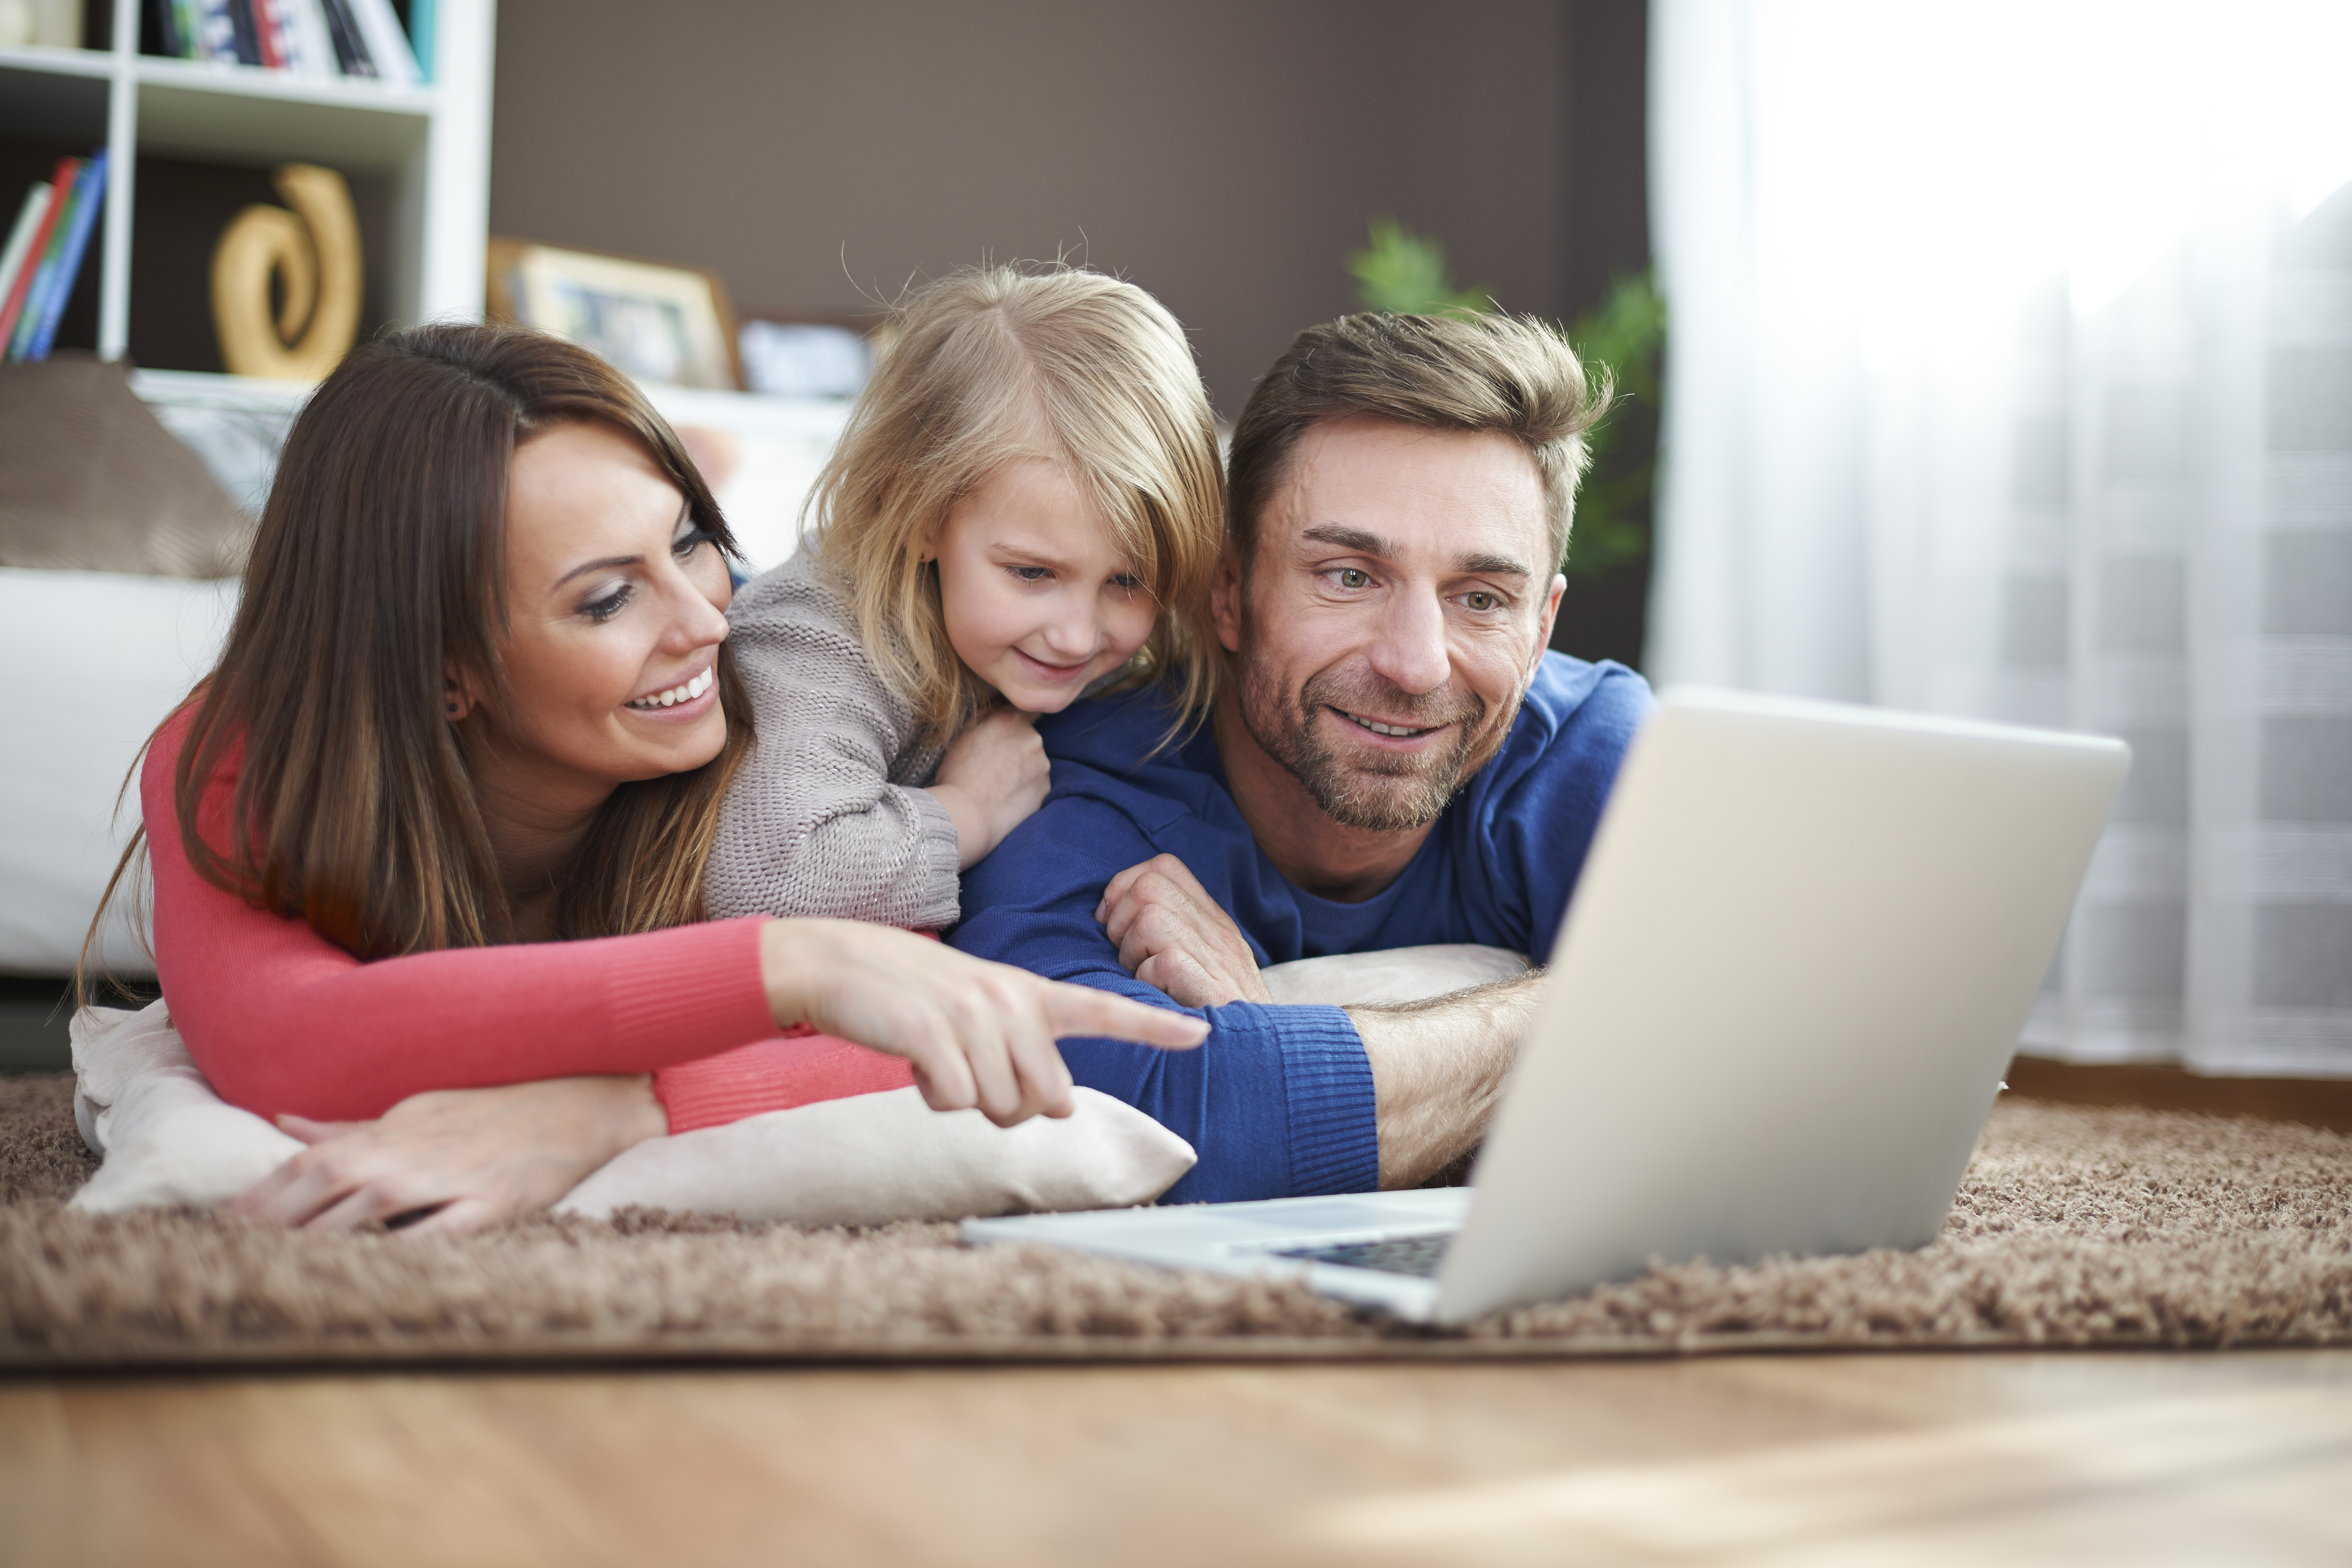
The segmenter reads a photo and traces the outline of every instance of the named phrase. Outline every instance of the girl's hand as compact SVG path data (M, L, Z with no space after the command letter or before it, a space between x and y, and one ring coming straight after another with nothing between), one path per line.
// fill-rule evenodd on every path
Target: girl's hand
M572 1078L493 1088L428 1092L410 1097L375 1121L324 1123L289 1114L278 1119L281 1129L311 1145L227 1205L230 1215L295 1226L338 1230L425 1210L415 1232L471 1231L551 1207L588 1174L638 1141L667 1133L667 1121L646 1076Z
M1197 1047L1207 1035L1204 1021L1091 988L1045 980L1014 967L980 960L908 932L856 921L828 920L772 921L762 931L762 978L778 1024L804 1021L822 1031L910 1060L928 1104L937 1110L977 1108L1000 1126L1011 1126L1034 1115L1067 1116L1073 1109L1070 1076L1054 1041L1068 1036L1107 1036L1168 1048Z
M1051 780L1043 743L1034 730L1034 715L1007 707L992 710L948 747L931 791L948 811L959 835L959 870L970 869L1044 802Z

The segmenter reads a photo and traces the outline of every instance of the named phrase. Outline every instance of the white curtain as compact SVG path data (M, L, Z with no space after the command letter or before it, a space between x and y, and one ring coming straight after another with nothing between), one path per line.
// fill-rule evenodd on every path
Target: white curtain
M1809 0L1654 0L1651 94L1654 237L1670 314L1651 675L2118 733L2134 743L2137 765L2025 1043L2035 1053L2086 1061L2180 1061L2210 1074L2352 1077L2352 5L1892 5Z

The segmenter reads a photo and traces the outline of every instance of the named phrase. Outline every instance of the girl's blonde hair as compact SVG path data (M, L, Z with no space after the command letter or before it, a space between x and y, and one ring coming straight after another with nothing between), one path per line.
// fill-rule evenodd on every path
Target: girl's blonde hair
M1205 614L1208 585L1223 541L1224 483L1212 414L1183 330L1161 305L1136 286L1081 268L995 266L961 270L920 290L898 310L896 332L811 496L813 531L828 566L843 582L864 647L883 678L940 741L952 739L995 699L957 655L946 634L937 568L919 557L952 506L1008 459L1037 458L1056 464L1103 514L1161 611L1129 676L1166 681L1180 730L1207 712L1219 663Z

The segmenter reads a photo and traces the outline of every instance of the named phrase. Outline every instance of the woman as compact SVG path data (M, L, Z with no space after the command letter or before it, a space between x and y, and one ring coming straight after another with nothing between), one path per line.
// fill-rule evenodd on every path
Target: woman
M701 921L701 886L722 795L754 740L725 637L731 537L673 432L626 380L584 350L518 330L435 325L357 350L320 387L290 431L220 664L152 742L141 785L153 877L156 967L177 1028L218 1092L315 1143L235 1205L253 1217L336 1227L429 1211L419 1228L466 1229L545 1206L620 1150L646 1137L730 1119L753 1085L772 1106L776 1077L801 1074L800 1100L919 1082L933 1108L978 1107L1000 1123L1069 1111L1069 1079L1052 1041L1075 1033L1189 1047L1204 1033L1195 1019L967 958L906 932L836 921ZM803 1022L911 1065L772 1037Z

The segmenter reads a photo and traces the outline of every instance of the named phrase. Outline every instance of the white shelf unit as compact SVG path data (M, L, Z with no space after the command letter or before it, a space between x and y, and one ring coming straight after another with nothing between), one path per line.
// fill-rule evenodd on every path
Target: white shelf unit
M316 162L348 173L387 176L394 194L386 299L396 322L482 316L488 213L488 151L496 0L439 0L431 85L404 89L361 79L310 79L257 68L196 63L139 54L141 0L111 0L113 47L103 50L0 46L0 133L89 140L110 149L110 170L98 259L100 269L98 351L110 360L126 353L133 310L131 242L139 157L157 154L264 167L289 161Z

